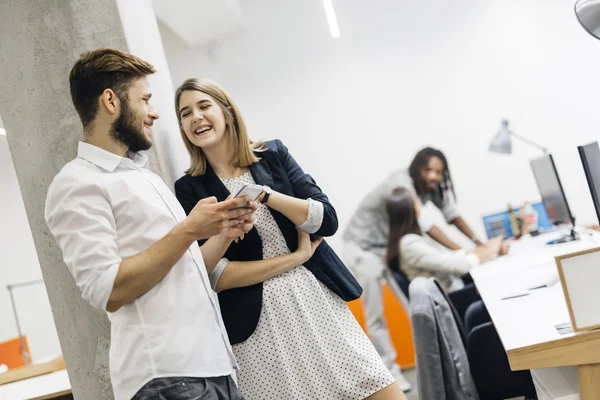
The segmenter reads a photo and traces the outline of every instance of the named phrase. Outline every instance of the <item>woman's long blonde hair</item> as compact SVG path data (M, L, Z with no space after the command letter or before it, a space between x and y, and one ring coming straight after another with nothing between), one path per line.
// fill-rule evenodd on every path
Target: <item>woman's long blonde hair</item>
M267 150L262 141L254 143L249 139L246 126L240 111L236 104L226 91L215 82L205 78L191 78L183 82L176 91L175 96L175 109L182 138L190 155L190 167L185 172L194 176L205 175L207 168L207 162L206 157L202 149L191 142L184 132L179 110L181 94L186 91L199 91L212 97L219 106L224 114L226 126L224 137L229 148L233 149L233 156L231 161L235 167L241 168L249 166L261 160L253 153Z

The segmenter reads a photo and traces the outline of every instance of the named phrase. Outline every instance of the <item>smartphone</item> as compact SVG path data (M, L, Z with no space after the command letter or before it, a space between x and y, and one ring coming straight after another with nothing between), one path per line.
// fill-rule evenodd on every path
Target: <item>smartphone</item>
M263 190L263 187L260 185L245 185L245 186L241 188L235 196L235 198L238 198L243 196L247 196L249 201L255 201L259 197ZM238 206L233 208L233 209L246 207L245 206L247 205L242 205Z

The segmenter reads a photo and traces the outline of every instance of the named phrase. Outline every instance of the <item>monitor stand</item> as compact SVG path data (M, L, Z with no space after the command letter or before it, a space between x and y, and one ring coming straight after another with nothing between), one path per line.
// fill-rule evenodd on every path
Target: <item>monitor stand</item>
M548 245L558 244L570 242L575 241L580 239L579 234L575 232L574 228L575 227L571 228L570 234L562 236L546 243Z

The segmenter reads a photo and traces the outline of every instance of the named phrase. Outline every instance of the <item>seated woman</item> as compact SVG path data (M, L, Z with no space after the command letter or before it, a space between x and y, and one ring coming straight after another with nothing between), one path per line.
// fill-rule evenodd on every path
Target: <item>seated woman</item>
M478 334L471 336L476 329L491 325L491 319L472 282L465 284L465 276L470 269L499 255L507 254L508 247L500 238L496 238L469 251L461 250L448 250L435 245L422 235L418 222L421 203L413 194L404 188L396 188L388 199L387 208L390 219L390 232L386 259L390 269L410 280L420 276L437 278L464 323L470 348L468 352L469 362L474 380L481 398L494 399L524 395L528 398L535 398L535 389L529 371L512 371L498 335L494 329L479 329ZM505 396L499 392L512 394Z
M464 278L468 273L470 269L500 254L506 254L508 247L503 243L501 238L494 238L485 244L477 246L472 250L448 250L434 244L422 235L418 220L421 204L414 194L405 188L396 188L388 198L387 209L389 215L390 229L386 258L387 263L390 269L405 276L409 281L417 277L434 277L438 279L450 298L461 317L463 317L469 305L475 301L480 299L472 283L465 284Z

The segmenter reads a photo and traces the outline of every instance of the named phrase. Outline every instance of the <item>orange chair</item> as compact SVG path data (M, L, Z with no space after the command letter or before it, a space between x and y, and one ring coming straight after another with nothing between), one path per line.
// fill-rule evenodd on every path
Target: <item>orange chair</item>
M387 284L383 284L383 299L384 317L386 319L392 342L397 352L397 363L403 368L410 368L416 366L415 354L410 317L401 303ZM362 328L368 335L361 298L348 303L348 306Z
M16 338L0 343L0 364L5 364L10 369L21 367L25 365L21 352L21 342L17 336ZM23 336L23 341L26 352L30 355L30 353L26 336Z

